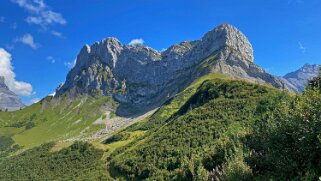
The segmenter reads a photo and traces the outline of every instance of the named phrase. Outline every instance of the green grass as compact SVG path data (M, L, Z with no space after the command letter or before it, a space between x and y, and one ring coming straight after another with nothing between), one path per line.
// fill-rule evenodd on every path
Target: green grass
M0 114L0 129L3 135L11 136L15 142L27 149L37 146L47 142L65 140L71 138L83 138L93 134L99 130L104 128L104 125L97 125L92 123L100 117L101 117L100 107L107 101L111 101L110 97L99 96L97 97L82 97L72 101L65 97L61 99L59 104L57 106L50 98L19 111ZM27 123L31 121L36 125L30 129L25 129Z
M5 136L12 137L12 136L20 133L24 131L26 129L22 128L7 127L3 127L1 128L0 129L0 136Z

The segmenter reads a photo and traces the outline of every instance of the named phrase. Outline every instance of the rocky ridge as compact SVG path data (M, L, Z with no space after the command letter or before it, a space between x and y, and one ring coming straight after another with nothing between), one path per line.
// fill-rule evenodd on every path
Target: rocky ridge
M292 86L294 90L298 92L302 92L304 89L307 83L307 81L314 77L318 75L320 69L320 65L314 64L305 64L304 66L297 70L293 72L286 74L283 78L288 85L289 83L289 86Z
M120 104L117 114L130 114L130 112L148 111L164 103L167 99L181 91L189 85L194 80L204 75L214 72L226 74L236 77L263 84L267 83L281 89L294 90L280 79L269 74L254 63L253 49L250 43L243 33L233 26L228 24L223 24L205 34L201 40L191 41L186 41L172 46L162 52L158 51L146 46L139 45L135 46L123 45L120 41L115 38L107 38L90 46L86 45L82 48L77 58L76 66L68 73L65 83L57 89L56 96L60 96L66 93L72 97L76 97L80 94L93 94L100 92L107 96L113 96Z
M5 83L5 78L1 76L0 77L0 110L5 111L13 111L18 110L25 107L25 105L21 102L20 98L16 94L9 90Z

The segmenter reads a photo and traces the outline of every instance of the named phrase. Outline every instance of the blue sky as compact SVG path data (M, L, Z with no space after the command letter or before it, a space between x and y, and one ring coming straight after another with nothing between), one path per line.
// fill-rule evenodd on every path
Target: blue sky
M283 75L288 72L295 70L306 63L321 63L321 0L267 0L263 1L253 0L129 0L79 0L75 1L59 0L0 0L0 51L1 60L6 60L6 65L0 64L0 72L7 68L11 81L11 87L22 96L24 102L28 104L53 92L58 85L64 81L69 69L68 65L72 63L83 45L92 43L106 37L117 37L124 45L135 39L143 39L145 45L161 50L181 41L200 39L205 33L221 23L227 22L237 27L248 37L254 48L255 56L255 63L261 66L274 75ZM10 68L10 63L15 69Z

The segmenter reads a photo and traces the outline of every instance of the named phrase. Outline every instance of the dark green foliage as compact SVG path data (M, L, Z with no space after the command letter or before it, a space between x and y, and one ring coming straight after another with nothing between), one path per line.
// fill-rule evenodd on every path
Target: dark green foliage
M102 156L102 151L96 149L88 143L76 142L73 145L58 152L52 152L49 150L53 147L53 143L46 144L41 146L24 152L19 155L11 157L0 163L0 180L106 180L107 178L104 172L104 166L100 159Z
M110 171L115 177L120 174L129 179L139 180L148 178L152 180L162 179L165 180L197 180L204 176L207 180L207 172L218 166L221 168L226 168L225 175L227 179L229 175L237 175L235 170L239 170L239 166L228 164L229 160L239 161L244 171L238 173L249 173L250 171L242 160L242 158L235 158L236 154L242 152L241 142L250 131L251 127L255 121L260 120L264 112L269 110L269 106L273 105L275 100L277 102L284 100L287 95L270 88L240 81L227 81L217 80L204 82L197 91L182 107L177 113L163 122L163 125L156 128L151 125L152 131L146 137L143 143L136 145L130 145L120 151L114 152L110 157ZM154 122L156 125L160 122Z
M32 114L30 117L30 120L29 121L31 122L36 119L37 115L36 114Z
M11 153L12 153L18 150L19 148L20 147L16 144L15 143L12 139L12 138L4 136L0 136L0 162Z
M18 121L16 122L15 122L7 126L8 127L20 128L25 126L26 124L26 122L24 121Z
M254 175L260 177L264 177L268 176L277 180L290 180L294 179L301 180L318 180L321 173L321 98L320 89L318 81L321 77L313 78L314 83L307 87L303 94L303 95L292 101L288 101L278 105L275 105L276 109L270 112L265 118L265 119L256 123L256 128L253 133L248 139L247 143L251 150L251 155L246 160L253 169Z
M319 74L318 76L313 78L313 79L309 81L307 85L307 89L315 89L319 91L321 91L321 66L320 68Z
M10 147L10 146L14 144L14 142L10 137L0 136L0 151L4 151Z
M36 126L35 125L34 122L31 121L27 123L25 127L26 130L27 128L27 130L32 128Z
M197 93L192 96L182 107L178 112L178 114L185 114L189 109L193 109L202 105L213 99L222 98L233 99L237 99L241 98L241 99L261 96L267 93L267 88L256 84L247 84L245 88L244 86L243 88L244 82L239 81L231 83L226 81L216 81L218 82L205 81L200 87Z
M130 136L130 134L125 132L124 132L117 134L113 135L107 139L106 139L104 143L107 144L108 144L119 141L128 139Z

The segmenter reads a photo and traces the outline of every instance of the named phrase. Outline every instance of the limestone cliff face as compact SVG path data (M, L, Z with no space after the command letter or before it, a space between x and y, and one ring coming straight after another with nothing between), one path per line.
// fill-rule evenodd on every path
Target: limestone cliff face
M19 97L16 94L9 90L10 89L6 86L4 77L0 76L0 110L5 111L3 110L13 111L21 109L19 108L24 108L25 106L21 101Z
M56 97L66 93L72 96L76 96L79 94L91 94L98 91L106 95L111 95L124 107L140 110L149 109L163 103L170 97L181 91L194 80L203 75L213 72L218 72L260 83L268 83L278 88L285 89L291 89L279 79L269 74L258 66L254 64L253 50L252 46L246 37L237 29L233 26L228 24L222 24L206 34L202 39L190 42L186 41L172 46L165 51L161 52L146 46L134 46L122 45L116 38L107 38L90 46L85 45L79 53L75 67L70 71L64 84L57 89Z

